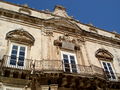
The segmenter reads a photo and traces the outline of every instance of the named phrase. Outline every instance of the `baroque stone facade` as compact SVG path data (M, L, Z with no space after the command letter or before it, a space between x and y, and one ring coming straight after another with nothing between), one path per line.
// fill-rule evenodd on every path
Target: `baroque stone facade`
M7 2L1 0L0 3L0 90L120 90L120 35L117 33L109 32L98 28L92 25L82 23L76 20L68 15L65 8L59 5L55 7L53 12L45 11L39 11L31 8L27 5L17 5Z

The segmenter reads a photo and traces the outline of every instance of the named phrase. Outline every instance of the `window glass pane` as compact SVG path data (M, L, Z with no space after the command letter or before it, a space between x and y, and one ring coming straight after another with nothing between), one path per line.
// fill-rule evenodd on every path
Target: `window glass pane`
M70 54L63 54L64 66L66 72L70 72L74 73L72 72L76 73L77 71L77 69L75 61L75 56L74 56Z
M17 55L18 46L14 45L13 45L11 53L10 61L10 65L16 65Z
M63 54L63 57L64 63L69 63L68 59L68 55Z
M17 50L12 50L12 54L18 55L17 54Z
M25 57L24 59L25 55L25 47L23 47L21 46L20 48L18 61L18 66L24 66L24 61Z
M63 54L64 66L66 72L70 72L70 68L69 64L68 55L64 54Z
M10 64L13 65L20 66L24 66L25 52L25 47L21 46L13 45L12 48L10 60Z
M16 60L12 59L10 61L11 66L12 65L16 65Z
M70 56L70 60L71 64L75 64L75 61L74 56Z
M20 51L25 51L25 47L20 47Z
M16 61L17 57L15 55L11 55L10 62L11 65L16 65Z
M111 79L116 79L115 75L113 71L113 69L110 63L108 62L103 62L104 69L108 78Z
M104 67L107 67L105 62L103 62Z
M74 56L71 56L70 54L70 59L73 60L74 60Z
M17 50L18 48L19 47L15 45L14 44L12 49Z
M103 62L104 70L107 71L108 71L108 70L107 66L105 62Z
M68 59L68 55L64 54L63 53L63 58L64 58Z
M74 73L77 73L77 69L72 69L73 74Z
M71 64L72 72L76 73L77 71L75 60L75 57L71 55L70 56L70 60Z
M110 63L107 63L108 66L111 67Z
M111 74L112 79L116 79L115 75L113 74L115 73Z
M19 57L20 62L21 61L24 61L24 57Z
M24 62L22 61L18 61L18 66L24 66Z
M20 52L19 54L20 56L24 56L25 54L25 52Z
M13 45L11 53L11 56L14 55L17 57L17 54L18 46Z
M70 68L65 68L65 72L70 72Z
M17 59L16 55L11 55L11 59L15 59L16 60Z

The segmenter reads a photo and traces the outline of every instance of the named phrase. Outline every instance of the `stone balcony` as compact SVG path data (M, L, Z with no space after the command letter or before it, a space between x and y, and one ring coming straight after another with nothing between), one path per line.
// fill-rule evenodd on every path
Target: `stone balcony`
M88 76L93 77L98 77L106 80L110 80L111 81L108 76L106 72L105 73L103 69L99 67L94 65L88 66L76 64L75 67L76 65L76 72L71 72L65 71L63 60L36 60L26 59L23 61L16 62L16 65L10 65L9 63L11 56L9 56L5 55L2 60L1 62L1 66L0 66L2 70L4 67L4 71L6 69L12 70L16 70L21 71L19 70L25 71L29 71L29 74L33 74L33 72L48 73L57 73L68 74L72 76L73 75L81 76L90 77ZM115 74L117 79L116 80L112 80L112 81L116 81L120 80L120 74ZM22 63L23 65L21 66L17 63ZM18 56L17 59L19 58Z

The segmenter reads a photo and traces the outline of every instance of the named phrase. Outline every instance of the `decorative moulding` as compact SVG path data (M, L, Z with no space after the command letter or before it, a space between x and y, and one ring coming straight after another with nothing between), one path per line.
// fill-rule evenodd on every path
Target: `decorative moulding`
M98 49L95 55L98 59L105 60L111 60L109 61L113 60L113 55L107 50L103 49L99 49L99 51Z
M26 31L22 29L17 29L12 31L11 31L6 34L6 39L9 40L13 41L14 42L25 44L30 45L34 45L35 40L33 36L29 33Z
M66 34L62 36L58 36L60 37L56 40L54 40L54 44L55 46L59 46L61 48L69 50L80 50L80 45L79 45L77 40L71 37L67 34Z
M22 13L26 14L31 15L31 10L30 12L29 7L26 3L24 6L23 4L23 7L19 9L19 12Z

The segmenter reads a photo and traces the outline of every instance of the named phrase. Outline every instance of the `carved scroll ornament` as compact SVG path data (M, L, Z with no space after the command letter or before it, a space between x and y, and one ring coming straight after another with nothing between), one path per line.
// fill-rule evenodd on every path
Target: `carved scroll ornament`
M72 38L74 37L71 37L67 34L62 35L64 36L58 36L60 37L56 40L54 40L54 45L57 46L58 46L65 49L74 50L80 50L80 47L79 42L83 40Z

